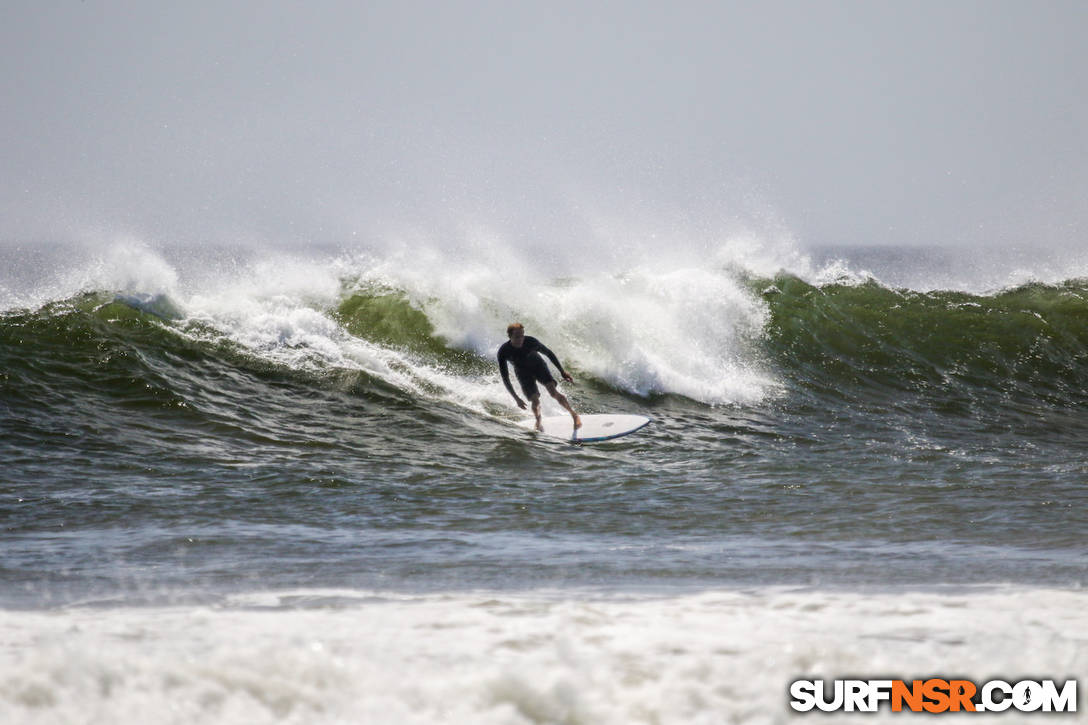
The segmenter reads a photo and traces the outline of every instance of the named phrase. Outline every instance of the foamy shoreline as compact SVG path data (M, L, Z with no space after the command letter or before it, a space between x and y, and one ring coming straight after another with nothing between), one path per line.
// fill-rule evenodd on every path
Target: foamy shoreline
M215 607L73 607L57 611L1 611L0 716L6 722L145 722L188 723L279 722L520 723L541 722L780 723L803 717L788 708L788 683L801 678L962 676L978 681L1032 677L1072 678L1088 670L1088 592L1015 587L954 593L930 592L873 593L769 588L712 591L678 596L563 596L561 592L404 595L361 591L299 590L234 596ZM879 722L904 716L886 711L865 720Z

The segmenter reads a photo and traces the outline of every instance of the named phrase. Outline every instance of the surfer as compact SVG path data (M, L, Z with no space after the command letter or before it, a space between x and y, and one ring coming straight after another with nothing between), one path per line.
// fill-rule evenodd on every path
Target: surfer
M521 409L526 409L526 402L518 397L510 381L507 362L513 365L515 374L524 394L531 402L537 430L543 431L540 407L540 393L537 385L538 381L543 384L552 397L572 415L575 430L581 427L581 420L565 396L557 390L557 384L550 372L545 361L538 353L542 353L556 366L565 382L573 382L571 375L564 370L555 354L534 337L524 335L524 326L520 323L513 323L506 328L509 340L498 349L498 360L500 372L505 386Z

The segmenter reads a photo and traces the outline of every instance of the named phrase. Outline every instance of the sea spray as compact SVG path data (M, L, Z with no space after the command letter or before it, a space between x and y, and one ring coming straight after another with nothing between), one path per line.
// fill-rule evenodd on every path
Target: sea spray
M552 279L539 274L526 264L491 267L439 258L414 256L387 260L361 270L356 283L361 290L388 289L400 291L425 314L435 333L454 347L471 350L482 358L490 358L504 339L505 325L517 320L570 360L575 369L633 394L675 393L710 403L756 401L774 387L774 381L759 369L756 347L767 314L763 301L749 292L731 272L713 267L691 268L663 263L583 276Z

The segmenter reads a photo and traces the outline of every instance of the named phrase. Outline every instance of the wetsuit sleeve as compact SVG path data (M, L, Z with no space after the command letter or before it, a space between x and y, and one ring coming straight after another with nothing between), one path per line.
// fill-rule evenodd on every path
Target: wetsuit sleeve
M561 376L566 374L556 355L548 348L541 343L537 342L537 351L543 353L554 365L560 373Z
M498 356L498 363L500 372L504 385L510 394L517 400L518 398L511 383L509 378L508 363L507 358L502 348L499 349Z

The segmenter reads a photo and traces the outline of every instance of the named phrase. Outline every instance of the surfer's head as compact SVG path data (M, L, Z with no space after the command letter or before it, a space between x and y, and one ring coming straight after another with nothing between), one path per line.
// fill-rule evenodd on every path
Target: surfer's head
M516 322L509 325L507 329L507 334L511 344L515 347L521 347L524 342L525 334L523 325L519 322Z

